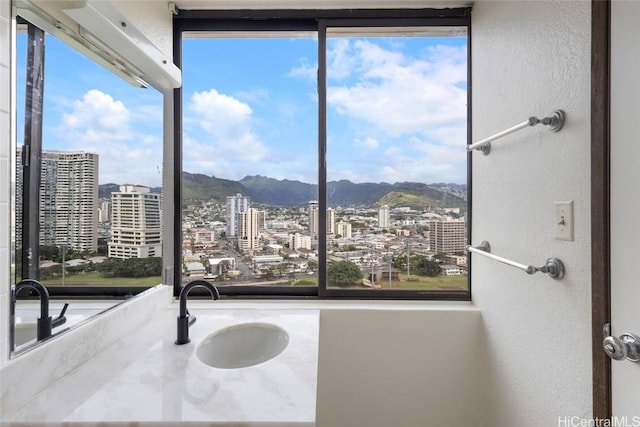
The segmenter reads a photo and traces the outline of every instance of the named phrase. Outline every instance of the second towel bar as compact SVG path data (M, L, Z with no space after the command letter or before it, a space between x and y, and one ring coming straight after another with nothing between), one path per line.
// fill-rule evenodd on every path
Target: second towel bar
M547 125L552 132L557 132L563 127L565 120L565 115L563 110L556 110L549 116L542 119L535 117L530 117L528 120L494 135L467 146L467 151L480 150L485 155L489 155L491 148L491 142L522 129L540 124Z
M548 274L551 278L558 279L562 279L564 275L564 265L558 258L548 258L543 266L537 267L533 265L529 265L521 264L499 256L490 253L490 243L484 240L477 248L470 245L465 248L469 252L478 254L511 266L522 270L529 274L533 274L537 272L542 272Z

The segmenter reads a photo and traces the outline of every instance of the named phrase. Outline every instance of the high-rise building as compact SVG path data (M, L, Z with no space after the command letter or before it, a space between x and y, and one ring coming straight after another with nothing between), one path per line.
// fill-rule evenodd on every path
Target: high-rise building
M437 253L449 254L464 253L466 244L466 221L463 219L457 219L445 218L441 220L431 220L429 223L430 240L432 249Z
M111 218L111 204L110 200L104 200L99 203L101 204L100 205L98 214L99 216L98 221L101 223L110 222Z
M266 210L262 210L258 211L258 226L259 230L266 230L267 226L267 214Z
M317 201L308 201L308 229L312 239L317 239L319 232L319 206ZM336 234L336 211L332 208L328 208L326 212L326 234Z
M111 193L112 211L112 233L111 240L108 244L108 257L125 259L134 258L161 257L162 247L161 195L156 193L151 193L149 187L130 185L122 185L119 192Z
M336 224L337 234L341 236L343 238L348 239L352 238L352 227L351 223L342 221L341 221Z
M308 218L308 229L310 234L313 238L317 237L318 233L318 216L319 214L318 201L313 200L308 202L308 212L307 210Z
M328 208L327 210L326 223L326 233L328 234L335 235L336 233L336 213L334 209L332 208Z
M239 215L249 209L250 205L250 197L246 197L239 193L234 196L227 196L226 201L226 211L227 237L234 237L238 236L239 230Z
M75 250L89 251L93 252L97 250L98 198L98 169L99 155L94 153L43 150L41 156L41 173L39 203L39 220L40 226L39 241L40 245L66 246ZM22 234L22 204L23 182L21 159L22 147L18 147L16 159L16 240L20 241Z
M389 207L386 205L384 205L379 207L378 212L378 225L379 227L384 229L388 229L390 225L390 218Z
M306 235L299 234L301 233L296 233L298 232L289 234L289 248L295 250L300 249L304 249L311 250L311 237Z
M238 216L238 245L239 249L245 252L253 251L259 249L259 211L253 208L249 208L245 212L241 212Z

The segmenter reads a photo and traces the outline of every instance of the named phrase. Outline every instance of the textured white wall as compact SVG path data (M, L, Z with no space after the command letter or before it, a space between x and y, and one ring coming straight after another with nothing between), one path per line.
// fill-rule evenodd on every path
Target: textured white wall
M521 122L533 115L541 117L559 108L567 113L565 128L554 134L541 125L523 130L495 143L491 155L473 154L473 245L488 239L493 253L524 263L542 264L547 257L559 257L566 265L566 277L558 282L540 273L530 276L518 270L478 256L473 257L472 281L474 302L483 314L490 363L488 391L493 400L487 412L487 426L557 426L559 416L591 416L590 199L590 1L480 1L475 4L472 15L473 93L473 140L479 140ZM575 242L554 240L553 201L573 200L575 204Z
M0 367L7 363L9 352L9 341L8 336L10 292L10 220L11 216L9 196L10 192L11 156L11 114L10 110L11 88L11 3L7 0L0 0Z

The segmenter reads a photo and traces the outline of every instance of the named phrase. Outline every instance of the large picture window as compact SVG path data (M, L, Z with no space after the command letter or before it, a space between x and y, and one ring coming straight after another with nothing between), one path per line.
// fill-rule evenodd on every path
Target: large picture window
M238 19L232 12L181 12L176 18L176 51L183 73L183 88L176 92L182 106L176 135L182 141L177 173L181 176L182 226L175 240L182 243L175 253L182 261L182 274L176 277L175 288L197 277L214 281L223 295L289 295L330 297L462 299L470 298L469 267L465 250L469 233L467 189L470 157L467 153L469 106L469 20L466 10L449 10L450 16L431 17L432 11L371 11L361 18L338 11L250 13Z

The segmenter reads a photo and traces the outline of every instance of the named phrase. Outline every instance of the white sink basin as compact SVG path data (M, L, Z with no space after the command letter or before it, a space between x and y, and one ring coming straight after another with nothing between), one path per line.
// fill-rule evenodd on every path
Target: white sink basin
M289 336L285 330L276 325L265 323L246 323L228 327L209 335L198 344L196 351L197 358L205 364L212 367L224 369L233 369L253 366L267 361L279 355L287 346L289 342Z

